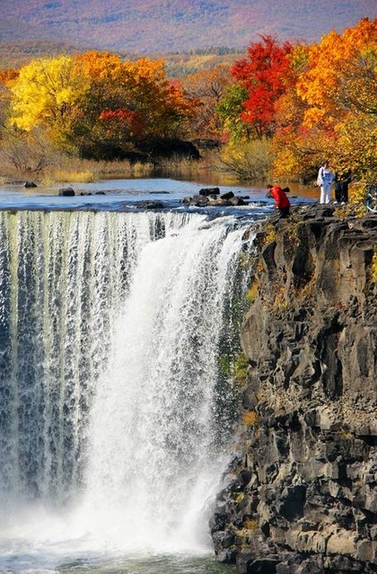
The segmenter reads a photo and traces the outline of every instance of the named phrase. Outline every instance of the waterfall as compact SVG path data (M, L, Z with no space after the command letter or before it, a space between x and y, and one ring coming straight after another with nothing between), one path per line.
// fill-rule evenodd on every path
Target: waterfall
M106 549L116 552L171 551L199 548L208 545L204 505L213 491L228 457L227 443L231 436L233 393L230 382L219 374L218 352L227 347L235 329L234 320L247 283L247 271L240 270L239 259L245 244L244 229L231 218L208 220L204 215L179 213L151 213L0 211L0 541L12 536L29 544L48 539L50 550L55 540L76 539L78 548Z

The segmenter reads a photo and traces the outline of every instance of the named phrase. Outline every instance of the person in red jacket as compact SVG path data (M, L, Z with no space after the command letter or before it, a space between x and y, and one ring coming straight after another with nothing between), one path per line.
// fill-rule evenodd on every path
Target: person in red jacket
M275 206L279 211L279 219L287 218L290 213L290 202L286 194L291 191L289 187L281 188L280 186L276 186L268 185L267 187L268 191L267 193L267 197L272 197L275 202Z

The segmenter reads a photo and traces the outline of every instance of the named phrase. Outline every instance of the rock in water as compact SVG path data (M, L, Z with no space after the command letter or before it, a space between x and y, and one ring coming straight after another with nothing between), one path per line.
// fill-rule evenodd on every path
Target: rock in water
M69 186L70 187L66 187L59 189L58 194L60 196L75 196L75 192L73 188Z

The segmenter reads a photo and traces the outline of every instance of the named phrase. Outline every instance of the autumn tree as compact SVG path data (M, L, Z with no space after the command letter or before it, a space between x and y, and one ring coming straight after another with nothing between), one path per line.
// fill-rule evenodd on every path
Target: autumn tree
M256 137L272 136L275 130L275 121L276 103L281 96L286 91L290 76L289 75L290 62L288 56L292 53L293 47L288 41L280 45L276 38L269 36L261 36L261 41L249 44L247 58L237 61L231 70L234 77L247 91L247 97L243 103L243 110L241 114L242 121L251 127Z
M12 106L11 121L17 128L28 132L41 126L45 128L47 132L57 140L60 139L64 142L64 135L68 128L72 111L76 107L86 88L83 78L75 71L72 58L67 56L61 56L57 58L34 60L20 70L18 77L11 86L12 96Z
M135 62L128 61L123 62L113 54L92 52L75 57L75 64L87 78L89 88L80 104L74 125L72 136L78 143L81 155L108 158L119 157L156 138L178 137L183 134L192 108L191 104L184 96L182 88L178 83L167 81L163 61L154 61L143 58Z
M326 136L326 132L322 130L309 130L303 123L306 112L309 106L297 92L297 82L300 76L308 70L309 64L309 47L305 44L297 44L288 57L290 61L289 75L290 79L286 90L277 101L275 106L276 110L275 118L276 124L275 133L273 137L273 145L275 153L274 172L275 178L292 177L302 181L313 179L318 169L318 154L321 149L323 140Z
M276 121L277 103L282 95L286 92L292 81L290 73L290 62L289 57L293 50L292 45L287 42L281 45L273 36L261 36L261 41L249 44L246 58L235 62L231 70L235 83L227 88L217 107L218 113L223 125L224 133L228 140L227 145L222 149L221 156L223 163L239 176L244 178L263 179L270 173L274 157L272 143L272 137L276 130Z
M187 94L194 105L195 112L191 120L191 133L193 138L220 140L222 133L222 123L218 113L218 106L228 87L232 85L234 81L231 75L229 66L220 65L211 69L198 72L189 76L183 80L183 86L186 96Z
M237 82L226 89L222 97L216 107L216 111L222 126L224 137L226 140L231 139L236 141L241 140L250 140L252 130L251 125L243 121L242 116L244 109L244 103L246 100L248 95L247 88L240 83L242 82Z
M12 94L10 88L13 82L17 79L18 75L18 71L11 69L8 69L0 71L0 139L2 137L6 127L11 101Z
M353 28L344 30L342 34L332 31L321 39L321 43L310 46L308 70L299 76L297 84L297 93L307 105L302 124L302 128L307 130L308 134L321 133L323 139L318 141L320 155L329 157L335 167L349 166L357 173L366 177L371 173L377 173L377 89L377 19L372 21L365 17Z

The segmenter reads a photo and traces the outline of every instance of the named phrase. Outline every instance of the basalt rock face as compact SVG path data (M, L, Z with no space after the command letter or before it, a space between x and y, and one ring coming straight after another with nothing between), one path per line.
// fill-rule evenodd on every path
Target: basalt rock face
M310 208L298 208L289 220L276 223L271 233L272 224L267 224L259 235L260 255L256 265L255 298L245 319L241 343L249 362L248 381L243 394L243 423L237 438L236 453L224 480L224 488L218 496L211 523L212 534L218 559L224 562L236 562L241 573L314 574L318 573L377 572L377 264L375 252L377 245L377 217L338 219L332 207L314 206Z

